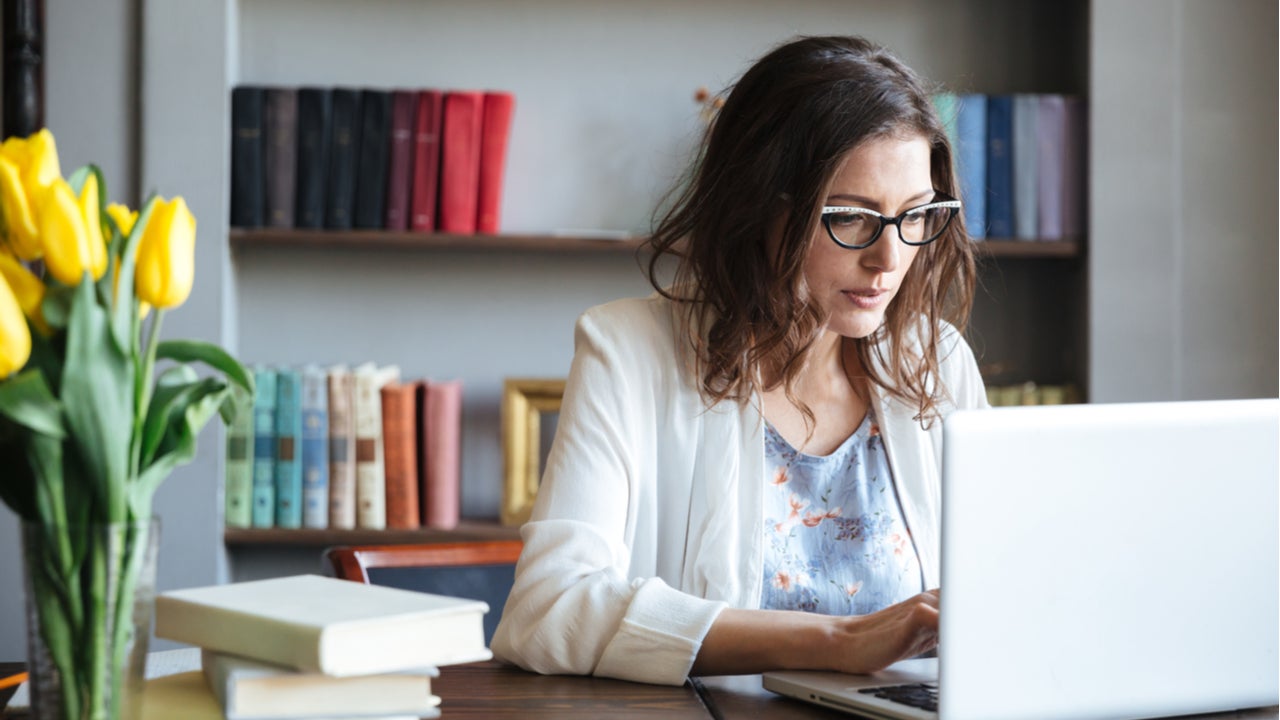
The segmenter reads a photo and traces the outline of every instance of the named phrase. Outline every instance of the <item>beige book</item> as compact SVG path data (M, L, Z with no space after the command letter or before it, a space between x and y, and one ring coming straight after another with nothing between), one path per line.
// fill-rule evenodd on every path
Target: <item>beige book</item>
M147 680L144 687L141 720L225 720L224 715L202 672L198 670ZM410 715L381 717L376 720L415 720L440 717L438 709L433 709L431 713L420 715ZM344 717L326 716L307 716L306 720L369 720L369 715Z
M372 363L366 363L354 369L354 397L356 448L356 525L368 529L386 529L385 467L383 440L383 419L380 393L382 386L399 380L399 368L395 366L379 368Z
M329 524L331 528L350 529L356 528L356 442L354 408L354 380L350 369L343 365L336 365L327 370L327 382L329 429Z

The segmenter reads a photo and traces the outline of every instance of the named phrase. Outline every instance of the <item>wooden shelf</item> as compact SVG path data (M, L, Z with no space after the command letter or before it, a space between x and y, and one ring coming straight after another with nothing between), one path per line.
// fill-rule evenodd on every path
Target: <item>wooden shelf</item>
M624 253L633 254L645 241L644 237L635 236L619 239L606 237L545 235L467 235L371 230L335 231L322 230L258 229L232 228L229 234L230 246L237 250L248 250L258 247L338 248L351 249L394 249L504 251L559 253L582 252Z
M633 254L645 243L646 237L636 236L620 239L601 237L572 237L553 235L466 235L370 230L347 231L233 228L229 235L231 247L239 252L264 247L367 249L408 249L428 251L509 251L543 253L573 253L577 252ZM1074 258L1081 255L1081 245L1075 241L1053 241L989 239L976 243L982 255L999 258Z
M283 529L279 528L259 529L225 528L224 533L224 544L229 547L262 546L306 546L323 547L344 545L391 544L426 544L452 542L483 541L519 538L519 527L502 526L495 520L464 520L454 530L420 529L416 530L322 529Z

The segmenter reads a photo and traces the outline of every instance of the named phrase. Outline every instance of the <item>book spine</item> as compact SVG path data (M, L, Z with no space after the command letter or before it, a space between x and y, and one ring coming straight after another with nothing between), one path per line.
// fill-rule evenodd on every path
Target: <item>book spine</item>
M330 229L349 230L352 226L354 209L357 162L360 152L361 93L358 89L336 88L331 91L331 128L325 226Z
M280 369L277 374L276 439L276 526L283 528L300 528L302 524L302 485L301 440L302 428L301 405L301 379L298 373L291 369Z
M265 93L264 126L266 132L264 147L265 223L268 227L290 228L294 225L295 205L297 138L297 90L292 88L268 88Z
M1062 95L1047 94L1039 96L1038 123L1038 155L1037 159L1038 179L1038 216L1037 225L1039 238L1043 240L1061 240L1063 236L1063 203L1065 139L1065 107Z
M314 366L309 366L302 373L302 526L308 528L326 528L329 524L329 448L327 376L323 370Z
M514 95L506 92L489 92L484 94L482 120L480 166L478 197L477 232L496 235L500 229L501 206L506 159L514 111Z
M253 488L253 467L254 417L251 398L246 409L239 412L228 428L226 437L225 500L225 523L227 527L249 528L252 524ZM234 390L240 395L243 390Z
M439 227L442 232L458 234L475 234L476 228L481 142L483 96L481 92L467 91L447 92L444 101L440 180Z
M1014 234L1018 240L1036 240L1038 233L1038 188L1039 176L1038 163L1039 145L1038 131L1039 101L1036 95L1023 94L1014 96L1013 111L1013 141L1012 146L1013 170Z
M261 227L264 220L263 120L265 87L241 86L232 89L231 108L231 210L230 225L237 227Z
M298 113L295 218L295 227L313 229L323 228L325 223L325 205L330 146L331 94L327 88L307 87L298 90Z
M988 97L988 206L988 237L1007 238L1014 237L1013 214L1013 195L1012 136L1013 96L1003 95Z
M361 99L362 109L360 151L357 164L354 227L365 229L380 229L384 226L386 192L390 146L391 92L379 90L364 90Z
M417 426L415 408L416 384L393 383L381 388L381 392L386 500L386 527L394 529L414 529L419 527L419 511L417 453Z
M936 92L932 97L935 109L949 143L953 149L953 155L958 139L958 116L960 96L952 92Z
M987 98L982 94L968 94L960 97L957 118L957 140L955 154L957 161L957 172L967 232L973 240L986 238L987 218Z
M443 106L443 95L437 90L423 90L418 92L413 152L412 204L410 226L414 231L431 232L437 228L437 205L440 152L440 140Z
M1086 184L1087 134L1087 103L1082 97L1069 96L1064 99L1063 194L1062 207L1063 236L1067 239L1078 240L1083 236L1086 224L1087 190Z
M253 497L252 524L254 528L269 528L274 525L275 513L275 428L276 372L268 368L255 369L254 431Z
M358 527L368 529L386 529L385 495L385 474L380 384L377 369L367 366L362 366L354 372L355 400L356 463L356 521Z
M418 95L412 91L394 91L391 97L390 153L388 169L384 226L388 230L405 231L409 226L410 200L414 143L415 117Z
M329 527L344 529L356 528L356 441L354 419L353 378L349 370L343 367L329 369L328 378L329 424Z
M460 461L462 382L456 381L426 383L422 413L422 425L425 465L425 471L422 516L425 526L440 529L451 529L457 526L460 514Z

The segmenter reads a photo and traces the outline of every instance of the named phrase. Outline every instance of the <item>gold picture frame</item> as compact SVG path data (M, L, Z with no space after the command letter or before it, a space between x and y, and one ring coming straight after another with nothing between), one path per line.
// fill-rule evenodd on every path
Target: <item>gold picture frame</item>
M519 526L528 520L537 494L544 452L541 441L543 415L550 413L558 413L565 388L565 379L551 379L507 378L504 382L501 416L503 445L504 483L500 520L503 525Z

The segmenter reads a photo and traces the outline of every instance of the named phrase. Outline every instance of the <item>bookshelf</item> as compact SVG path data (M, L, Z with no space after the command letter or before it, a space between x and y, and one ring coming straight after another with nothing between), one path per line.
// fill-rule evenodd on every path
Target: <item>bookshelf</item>
M501 525L497 521L463 520L457 527L447 530L426 528L410 530L329 529L227 528L224 532L224 543L229 546L246 548L256 546L286 546L325 547L344 545L387 544L430 544L435 543L519 539L519 528Z

